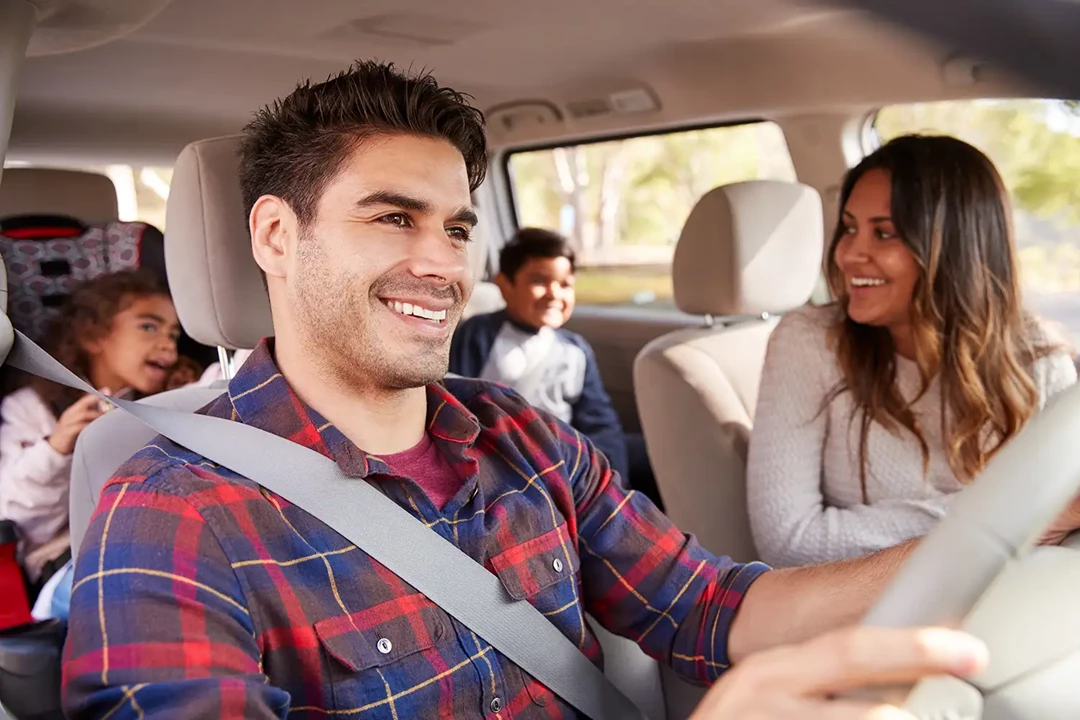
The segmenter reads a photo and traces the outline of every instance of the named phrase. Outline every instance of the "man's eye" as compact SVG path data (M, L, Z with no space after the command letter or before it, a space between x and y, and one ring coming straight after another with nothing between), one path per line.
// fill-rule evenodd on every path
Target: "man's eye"
M468 242L472 240L471 232L468 228L462 227L452 227L447 229L448 236L464 242Z
M157 331L157 325L150 323L145 323L140 326L140 330L147 333L153 333Z
M410 223L410 218L406 215L402 213L396 213L388 215L379 218L380 222L393 225L397 227L404 228L409 227Z

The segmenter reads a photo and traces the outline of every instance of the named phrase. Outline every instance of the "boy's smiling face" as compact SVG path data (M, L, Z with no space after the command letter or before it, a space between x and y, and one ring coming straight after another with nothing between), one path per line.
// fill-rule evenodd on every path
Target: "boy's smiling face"
M496 279L507 306L507 313L517 322L537 329L545 326L557 328L565 324L572 314L575 302L574 267L567 257L532 257L527 260L512 278L500 273Z

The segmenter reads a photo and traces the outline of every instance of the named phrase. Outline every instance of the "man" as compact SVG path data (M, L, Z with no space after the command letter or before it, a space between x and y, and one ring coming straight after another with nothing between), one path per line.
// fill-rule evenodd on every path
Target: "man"
M498 386L461 378L443 383L451 336L473 285L466 254L475 217L469 195L483 180L487 160L482 118L461 96L426 77L405 77L386 64L362 63L320 85L306 85L258 113L245 132L240 169L254 256L266 275L276 337L261 344L208 413L262 428L334 458L345 473L372 484L499 577L509 592L532 602L589 657L599 659L598 644L583 619L586 612L692 679L710 683L732 662L741 664L716 686L699 712L700 718L870 716L868 707L827 702L832 695L862 684L977 669L985 650L948 632L850 631L741 662L752 653L803 640L859 618L910 547L832 566L785 571L713 557L674 528L645 498L614 481L606 459L576 431ZM578 717L574 710L475 635L316 519L245 479L159 437L120 469L104 490L77 562L65 659L64 705L70 717Z
M553 231L537 228L520 229L502 248L496 282L506 303L504 310L472 317L458 326L451 345L449 371L460 375L508 385L534 406L547 411L583 434L607 459L612 469L627 479L627 450L619 418L603 385L592 348L584 338L563 328L575 309L575 254L567 239Z

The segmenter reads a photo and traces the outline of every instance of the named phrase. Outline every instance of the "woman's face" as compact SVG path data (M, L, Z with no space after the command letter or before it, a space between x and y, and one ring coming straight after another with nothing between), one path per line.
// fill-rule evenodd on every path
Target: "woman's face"
M903 339L910 335L911 308L914 289L921 272L918 262L909 248L897 234L891 215L891 178L885 170L875 169L868 171L857 181L844 207L841 220L843 233L834 250L833 260L842 274L846 292L848 296L847 314L854 322L888 328L901 344L907 344Z

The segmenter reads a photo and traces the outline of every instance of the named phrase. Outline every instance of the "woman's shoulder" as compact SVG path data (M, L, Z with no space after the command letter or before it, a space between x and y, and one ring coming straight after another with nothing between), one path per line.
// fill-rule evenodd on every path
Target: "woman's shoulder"
M817 306L808 305L789 311L783 315L774 332L774 336L817 343L824 343L830 331L843 317L841 308L835 303Z
M778 363L803 367L820 365L829 361L833 356L830 340L831 331L842 317L842 311L834 304L820 306L805 306L785 313L774 330L770 339L769 353L769 361L774 364Z
M1077 382L1077 369L1073 358L1074 349L1065 329L1055 322L1029 315L1027 319L1027 326L1030 342L1035 352L1035 360L1031 369L1043 400L1072 385Z

